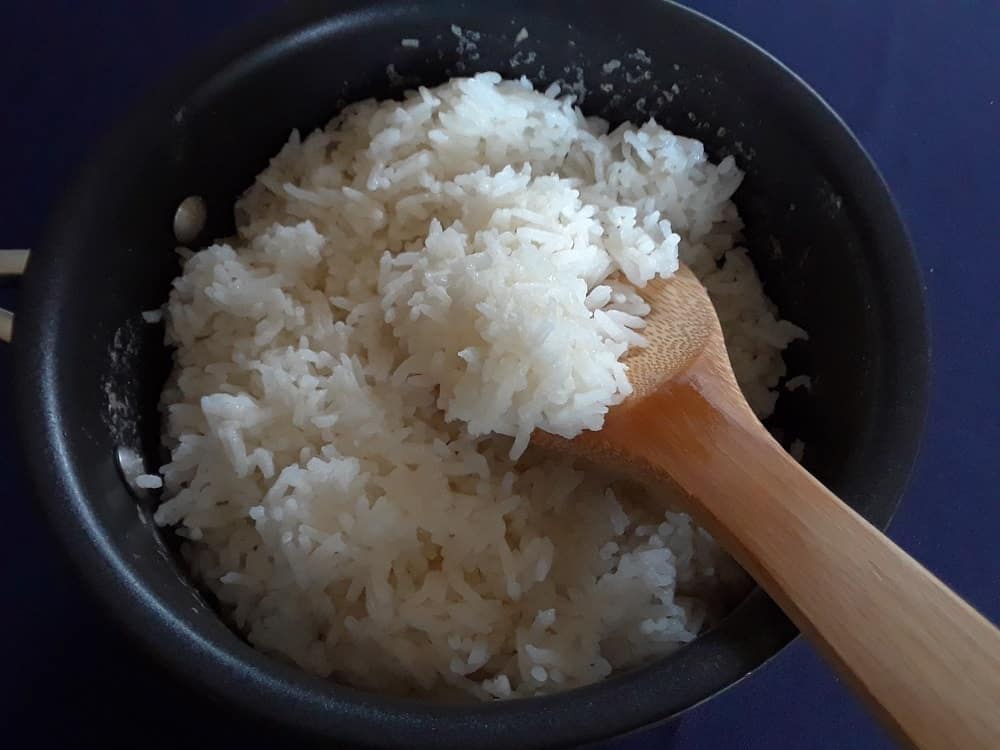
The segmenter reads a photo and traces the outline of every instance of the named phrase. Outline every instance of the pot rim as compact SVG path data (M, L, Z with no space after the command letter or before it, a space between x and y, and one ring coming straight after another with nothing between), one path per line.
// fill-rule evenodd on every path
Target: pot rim
M316 678L261 654L239 639L227 644L196 630L176 611L167 607L135 574L96 519L74 469L62 431L56 374L60 367L52 328L47 279L59 260L47 249L65 244L61 228L101 178L101 165L118 151L121 138L173 113L210 74L260 55L276 54L332 18L382 11L406 15L436 3L346 1L335 5L314 1L288 5L226 34L216 46L195 58L136 105L85 162L58 203L26 275L14 346L17 419L32 485L59 540L90 587L119 624L174 673L254 715L316 735L358 743L402 747L433 745L526 746L540 743L560 745L605 739L671 719L727 689L776 656L798 633L778 607L758 588L718 626L666 658L595 684L550 696L468 705L441 705L365 692ZM767 68L796 92L801 107L836 141L831 150L852 153L855 177L879 203L871 208L895 243L894 262L911 275L916 291L908 300L912 329L908 363L913 390L906 408L896 419L909 425L896 447L896 501L879 525L885 528L900 500L918 453L928 399L930 349L923 289L912 245L884 179L849 128L811 87L759 46L703 14L672 2L628 0L640 11L652 4L667 6L712 41L738 46L762 69ZM680 700L668 674L688 674L685 696ZM727 659L728 671L722 677L706 668L708 658L716 662ZM557 0L549 8L574 8L572 0ZM511 2L530 13L530 0Z

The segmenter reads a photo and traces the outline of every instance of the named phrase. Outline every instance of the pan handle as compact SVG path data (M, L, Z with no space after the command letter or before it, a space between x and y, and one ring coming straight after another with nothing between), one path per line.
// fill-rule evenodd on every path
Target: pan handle
M18 249L20 250L0 250L0 277L17 277L22 275L26 268L30 254L29 250ZM14 313L0 307L0 342L10 342L13 334Z

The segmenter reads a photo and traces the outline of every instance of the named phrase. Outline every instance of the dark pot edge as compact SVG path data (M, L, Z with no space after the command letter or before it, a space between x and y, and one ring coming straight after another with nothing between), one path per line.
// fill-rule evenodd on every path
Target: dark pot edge
M248 666L186 629L130 575L127 563L118 557L88 511L73 477L52 467L68 468L58 419L53 377L59 368L42 318L32 314L29 300L45 292L45 267L51 262L43 251L26 275L20 323L26 334L14 341L16 420L23 439L24 462L30 467L30 481L56 534L90 587L114 618L175 674L249 710L261 710L277 722L290 718L279 704L251 698L244 682ZM913 247L889 188L868 153L840 117L807 83L758 45L699 12L671 2L680 11L721 33L731 35L801 90L817 117L832 118L832 124L858 153L865 168L888 204L880 212L894 219L891 229L907 253L902 260L916 293L909 313L920 319L919 331L912 331L910 366L915 368L912 380L917 386L906 412L897 418L908 423L910 438L897 452L910 457L906 466L897 466L897 498L884 526L896 513L918 457L928 407L930 344L923 284ZM292 34L310 15L306 4L295 10L285 8L226 34L221 44L199 55L157 87L102 139L63 193L46 228L42 249L59 233L60 217L71 209L75 196L98 175L105 155L115 149L115 141L168 102L182 103L184 93L205 78L197 73L235 63L247 52ZM677 717L732 686L779 654L798 635L774 603L760 595L763 605L788 628L768 655L746 672L711 689L695 701L665 717L652 712L645 718L623 726L601 717L607 728L586 738L594 742ZM547 710L551 704L586 691L602 692L605 683L556 696L455 709L446 713L487 720L508 715L505 729L515 729L517 715ZM336 699L351 702L386 719L385 706L403 711L397 718L412 721L411 711L427 712L427 705L416 701L396 701L338 686ZM263 658L248 670L256 675L255 687L271 694L275 688L263 670L274 666ZM550 737L556 745L580 741L576 726ZM293 696L285 684L282 699L321 705L307 699L308 690L300 685ZM194 657L210 658L220 670L207 678ZM494 734L491 739L504 744L518 744L517 732ZM163 650L164 638L189 656L187 661ZM132 609L121 608L122 596L135 597L140 604ZM347 716L344 723L367 723L373 717ZM358 742L371 739L355 731L343 735ZM410 732L419 733L420 721L413 721ZM626 675L616 681L642 679L636 675ZM654 665L638 672L656 671ZM413 746L413 735L404 745ZM314 731L321 728L307 722Z

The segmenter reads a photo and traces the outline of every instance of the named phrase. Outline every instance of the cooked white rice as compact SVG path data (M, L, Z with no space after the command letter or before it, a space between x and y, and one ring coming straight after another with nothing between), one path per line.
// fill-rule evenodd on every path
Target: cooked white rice
M238 236L188 257L167 305L167 338L176 348L176 368L163 396L165 439L173 458L161 471L166 493L155 519L186 538L189 564L251 643L316 673L384 691L465 692L483 699L550 692L586 683L676 648L696 637L732 564L686 514L647 511L640 489L525 450L536 426L568 436L601 426L606 410L631 391L621 357L640 337L646 307L632 287L676 270L679 256L704 280L718 307L737 375L758 414L770 413L783 367L781 351L800 331L776 318L744 249L734 247L742 225L730 198L743 176L731 158L712 165L700 143L649 124L616 128L581 114L570 99L488 73L409 94L403 102L358 102L306 140L293 136L237 205Z

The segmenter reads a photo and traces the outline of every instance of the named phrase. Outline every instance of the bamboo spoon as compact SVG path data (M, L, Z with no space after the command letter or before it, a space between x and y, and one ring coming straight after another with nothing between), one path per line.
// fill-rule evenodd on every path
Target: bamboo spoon
M630 353L627 363L635 394L609 411L603 429L566 440L545 434L535 436L541 444L612 469L625 468L639 479L671 483L689 497L692 514L730 551L834 665L845 674L868 703L900 738L920 748L1000 749L1000 631L821 484L786 453L753 414L736 383L714 308L702 284L684 267L670 280L653 282L642 292L652 308L643 331L651 346Z

